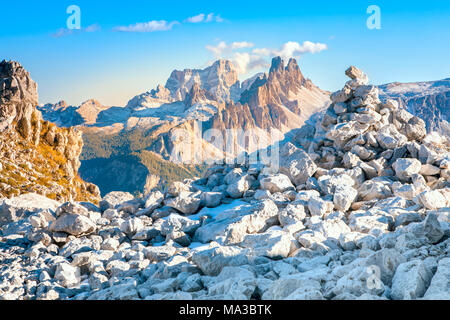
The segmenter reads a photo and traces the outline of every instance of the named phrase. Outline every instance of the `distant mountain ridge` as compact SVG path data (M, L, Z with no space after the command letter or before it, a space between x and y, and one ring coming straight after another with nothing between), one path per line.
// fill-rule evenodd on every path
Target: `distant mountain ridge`
M438 131L450 134L450 128L449 124L450 118L450 78L436 81L421 82L403 83L396 82L379 86L381 100L382 99L390 98L399 101L401 106L405 108L414 115L418 116L424 120L427 126L428 131Z

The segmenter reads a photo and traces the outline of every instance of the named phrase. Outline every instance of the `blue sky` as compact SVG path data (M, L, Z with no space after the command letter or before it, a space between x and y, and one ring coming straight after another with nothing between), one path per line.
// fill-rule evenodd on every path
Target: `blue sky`
M137 0L119 1L30 1L3 2L0 23L0 59L11 59L21 62L39 85L40 103L56 102L63 99L75 106L92 97L107 105L123 105L135 95L153 88L159 83L164 84L173 69L204 67L215 58L221 57L243 62L250 56L253 60L242 68L240 79L265 69L260 60L269 60L269 56L279 52L289 54L289 47L298 47L294 53L305 76L324 89L332 91L341 88L345 81L344 70L352 64L363 69L375 85L380 83L436 80L450 77L450 1L422 1L367 1L363 0L329 1L263 1L141 1ZM65 11L72 4L81 8L81 31L67 34L66 21L69 16ZM369 30L365 23L370 15L366 13L368 5L378 5L381 11L381 30ZM156 21L156 29L169 29L150 32L120 32L120 28L142 31L143 26L135 24ZM254 52L267 52L257 56ZM221 41L225 43L219 51Z

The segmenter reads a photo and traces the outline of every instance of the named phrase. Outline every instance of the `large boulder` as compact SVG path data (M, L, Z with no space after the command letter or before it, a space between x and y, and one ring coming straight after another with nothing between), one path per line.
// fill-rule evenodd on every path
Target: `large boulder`
M114 209L118 207L125 202L135 199L133 195L127 192L122 192L114 191L116 192L111 192L104 196L100 202L100 208L102 212L108 209Z
M179 193L179 195L175 198L169 198L165 200L165 205L173 208L177 210L186 215L194 214L199 210L201 203L200 193L195 193L183 191Z
M194 239L204 243L212 241L216 241L220 243L229 244L235 244L240 243L247 234L263 232L273 225L278 224L278 209L274 202L270 200L264 200L255 204L243 205L227 210L216 216L216 220L206 224L201 227L196 231Z
M417 196L417 200L419 204L420 204L424 207L430 210L434 210L447 207L450 200L445 197L443 193L438 190L428 190L421 193Z
M203 192L201 196L202 204L204 206L208 208L214 208L220 205L222 200L224 196L223 193L219 192Z
M319 281L315 279L312 279L308 276L299 272L298 274L286 276L275 281L271 284L267 291L263 293L262 300L282 300L287 299L292 294L296 292L298 296L299 294L298 290L301 289L303 294L309 293L314 295L311 296L318 297L315 299L321 299L321 286Z
M281 148L280 153L280 161L279 166L280 172L288 176L293 183L298 186L298 185L305 184L308 179L313 176L317 169L317 166L307 153L301 149L297 148L292 143L287 143Z
M272 175L262 178L260 181L261 189L270 191L271 193L282 192L286 191L287 190L294 189L294 187L291 182L288 176L287 176L283 174L274 174L276 175Z
M150 213L152 212L161 205L164 199L164 195L159 191L154 191L147 195L146 199L145 200L144 208L146 209L146 212Z
M58 207L55 213L57 217L64 216L62 215L69 214L74 214L89 217L89 210L85 207L78 203L72 202L67 202Z
M354 179L350 176L346 174L340 174L336 175L326 175L320 176L318 180L318 184L322 192L323 193L327 195L330 194L334 194L337 187L352 187L356 184L355 183Z
M249 300L255 291L257 284L255 274L244 267L235 267L225 266L218 276L214 278L211 282L207 284L208 294L212 296L221 297L228 300Z
M376 268L379 278L386 286L391 286L392 280L399 265L405 262L406 258L395 249L384 248L374 253L367 258L365 262L365 266L369 267Z
M252 258L248 254L248 250L240 248L233 246L215 246L215 247L208 249L200 251L195 251L192 255L192 259L193 263L197 265L201 269L204 274L211 276L217 276L221 272L224 267L229 266L239 266L249 264Z
M57 280L62 286L70 288L72 286L79 284L81 279L80 270L78 267L75 267L67 263L62 263L57 266L55 273L55 280Z
M420 161L416 159L406 158L401 158L396 160L396 161L392 166L395 171L396 175L400 180L405 181L409 181L412 177L414 174L418 174L421 171L422 165Z
M311 197L309 201L308 202L308 207L309 211L312 216L316 216L323 217L333 212L334 206L333 202L325 200L319 197Z
M270 230L264 233L256 234L250 234L245 236L243 240L239 245L240 246L248 249L256 256L263 256L275 259L286 258L288 257L295 247L295 238L291 235L286 232L279 230Z
M413 116L407 123L405 127L406 135L409 140L420 141L425 137L427 133L425 121L419 118L420 117Z
M411 260L413 261L406 262L399 265L392 280L391 298L395 300L408 300L421 298L425 293L432 279L432 274L423 261L419 260Z
M359 85L366 85L368 82L368 77L363 71L358 68L354 66L350 66L345 72L346 75L353 80L357 80Z
M378 179L379 180L371 179L373 180L368 180L363 183L358 189L358 194L359 199L363 201L378 200L384 199L392 196L391 186L392 182L388 180L384 180Z
M93 222L87 217L81 215L71 214L67 214L60 217L50 225L50 231L55 232L64 232L74 236L79 236L89 234L96 230L96 226L94 222Z
M190 191L190 187L183 183L183 182L176 181L174 182L173 182L169 185L167 190L167 194L173 197L178 197L181 192L186 192Z
M367 211L359 210L351 213L349 217L349 226L352 231L363 233L367 233L372 234L377 236L383 233L388 232L389 228L393 225L393 218L389 215L381 211L373 210L375 211Z
M363 124L357 121L353 120L348 122L339 123L335 125L328 130L326 134L326 138L334 141L335 145L340 148L344 148L345 145L352 139L356 137L365 133L370 125L368 124Z
M61 204L58 202L40 195L32 193L28 193L30 194L25 194L9 199L0 200L0 226L25 218L34 213L45 210L49 210L54 212Z
M226 190L226 191L230 197L235 198L241 198L244 194L245 192L249 190L255 181L255 178L252 176L247 174L239 177L230 184L228 186Z
M165 218L161 226L161 233L165 236L170 234L174 232L183 232L189 234L193 233L200 227L201 223L197 220L189 219L188 217L184 217L178 214L172 214Z
M445 257L439 261L436 273L435 273L427 290L424 296L425 299L436 300L450 300L450 257Z

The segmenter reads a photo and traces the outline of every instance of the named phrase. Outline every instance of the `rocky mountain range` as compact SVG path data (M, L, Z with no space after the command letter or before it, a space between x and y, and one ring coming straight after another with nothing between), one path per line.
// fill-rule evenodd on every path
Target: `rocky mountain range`
M37 85L31 78L28 72L17 62L1 61L0 67L0 197L8 197L17 196L24 193L35 192L56 200L95 201L99 199L100 193L98 187L93 184L82 181L77 172L80 165L79 157L83 147L83 140L80 132L72 128L59 128L55 124L42 120L41 114L36 108L38 101ZM17 214L10 211L11 216Z
M103 194L115 190L135 192L158 185L166 185L173 180L197 176L204 170L203 161L214 159L233 158L245 152L250 153L270 145L273 139L270 135L275 128L280 140L286 137L292 138L297 130L313 115L322 111L329 103L329 93L322 90L303 76L295 60L291 59L287 64L279 58L274 58L269 73L260 73L241 82L232 63L226 60L218 60L205 69L174 70L165 84L133 98L123 107L108 107L95 100L88 100L78 107L68 106L64 101L39 107L45 119L63 127L75 126L83 132L85 144L81 157L80 173L83 178L100 186ZM381 100L393 99L399 102L400 106L426 122L428 132L437 131L446 134L450 134L449 115L450 80L445 79L440 81L408 83L394 83L378 86ZM217 129L223 132L232 129L252 130L252 140L245 146L238 143L239 137L231 136L233 154L227 154L204 139L205 130ZM191 158L197 155L192 145L201 146L204 151L201 161ZM191 139L189 146L180 135L180 130ZM171 167L163 173L154 168Z
M0 200L0 298L11 300L223 300L373 300L450 299L450 138L437 132L428 133L425 121L403 109L395 99L380 100L378 87L369 84L368 77L355 66L345 72L350 79L342 89L330 95L331 105L294 133L294 138L281 143L278 162L268 163L223 164L210 166L200 178L172 182L164 193L155 188L142 197L125 192L111 192L104 196L98 205L84 202L52 200L32 193ZM281 68L276 59L269 75L256 80L234 105L254 110L252 106L279 101L285 106L273 109L285 113L299 107L284 101L290 95L277 84L288 84L293 71L298 74L292 62ZM26 134L28 126L18 125L19 132ZM253 121L274 121L264 116Z
M202 170L204 161L235 157L244 152L254 152L273 143L270 135L272 130L276 130L281 139L290 134L297 129L314 113L325 108L329 103L329 93L320 89L302 75L295 59L291 59L287 64L280 58L274 58L268 74L259 74L240 83L236 70L231 61L219 60L203 70L197 69L174 70L164 86L160 85L155 89L132 98L126 106L106 108L94 100L87 101L79 107L67 106L64 102L40 107L45 119L63 126L75 126L84 133L85 146L82 156L82 165L80 170L82 177L97 184L104 193L114 190L123 190L133 192L144 188L147 175L160 176L161 184L166 184L174 179L173 174L163 174L155 171L154 167L171 165L180 178L192 177ZM252 144L240 145L235 133L225 143L232 144L232 153L220 150L204 138L205 131L215 129L225 133L226 130L255 130L251 137L255 140ZM204 153L200 162L193 158L199 153L188 149L195 145L201 146ZM192 140L187 147L180 131L188 135ZM130 176L130 172L139 172L134 176Z

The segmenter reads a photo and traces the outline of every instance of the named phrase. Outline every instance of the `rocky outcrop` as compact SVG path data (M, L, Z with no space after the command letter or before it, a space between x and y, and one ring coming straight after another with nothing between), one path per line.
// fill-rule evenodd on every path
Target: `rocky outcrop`
M81 132L71 129L63 129L43 120L41 114L36 108L38 101L37 86L28 73L19 63L3 61L0 65L0 128L1 156L0 165L2 169L0 173L0 195L4 197L10 197L29 192L35 192L59 200L73 199L95 201L99 195L99 190L95 185L82 181L79 177L77 171L80 166L79 158L83 145Z
M318 120L299 132L299 137L282 145L280 166L251 163L243 165L217 165L209 167L202 178L171 183L165 194L155 190L140 199L123 192L113 192L104 197L99 207L86 203L45 201L33 194L3 201L0 219L0 263L5 266L0 270L0 298L7 299L127 300L132 299L160 300L165 299L249 299L326 300L448 299L450 230L450 146L448 137L423 133L425 124L390 100L381 103L376 87L369 85L367 76L359 69L352 67L345 73L351 78L341 90L332 94L332 103Z
M32 117L37 118L35 110L35 106L38 102L37 85L29 76L28 72L24 69L16 62L9 62L3 61L0 65L0 103L1 107L0 112L0 130L3 132L9 129L16 129L24 139L29 140L34 139L34 143L38 142L37 133L32 131Z

